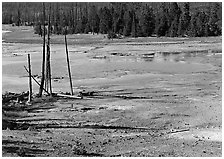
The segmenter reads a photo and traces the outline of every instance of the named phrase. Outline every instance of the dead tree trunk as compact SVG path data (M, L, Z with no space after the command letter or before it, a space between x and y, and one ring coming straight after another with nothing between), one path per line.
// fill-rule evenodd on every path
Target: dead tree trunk
M28 54L28 62L29 76L29 95L28 102L31 102L32 100L32 82L31 75L32 77L31 72L31 67L30 58L30 54Z
M67 38L66 37L67 31L65 28L65 40L66 52L67 62L68 68L68 72L70 81L71 95L73 95L72 81L71 76L70 66L69 62L69 58L67 44Z
M42 75L41 82L39 90L39 95L41 98L44 86L45 76L45 4L43 1L43 23L42 21L43 25L43 52L42 67Z
M50 58L50 32L51 26L50 22L51 12L51 3L49 7L48 23L48 30L47 45L47 50L46 65L46 82L45 80L46 85L46 89L49 90L50 94L52 94L51 78L51 73Z

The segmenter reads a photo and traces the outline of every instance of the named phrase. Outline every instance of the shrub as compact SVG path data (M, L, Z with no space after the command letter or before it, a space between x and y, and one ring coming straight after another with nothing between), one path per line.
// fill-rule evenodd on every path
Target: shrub
M107 38L110 39L118 38L116 34L115 33L111 31L111 32L108 33Z

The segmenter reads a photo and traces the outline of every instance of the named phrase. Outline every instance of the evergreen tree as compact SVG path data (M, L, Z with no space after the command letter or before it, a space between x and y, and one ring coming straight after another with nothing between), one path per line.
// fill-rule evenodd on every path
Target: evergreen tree
M191 20L191 26L189 34L190 32L190 36L197 37L208 36L208 15L206 15L204 11L196 11L196 12L193 16Z
M155 20L152 8L151 8L147 6L146 5L143 9L142 7L141 15L139 19L139 25L141 29L142 36L151 36L154 31L155 27Z
M99 17L97 13L97 10L95 5L91 5L93 6L90 6L90 9L88 17L88 22L92 33L95 34L93 33L98 33L99 31L99 21L100 21Z
M159 7L159 12L157 13L156 32L157 36L164 36L168 33L169 27L168 22L169 24L168 19L168 11L167 7L165 3L162 3Z
M40 22L38 22L34 28L35 32L34 33L39 35L42 36L42 27Z
M214 36L221 35L221 27L219 26L219 22L220 20L217 13L218 13L218 11L221 6L220 7L219 3L214 3L211 8L210 16L209 17L208 26L209 34L210 36Z
M17 18L16 22L16 26L20 26L21 24L21 14L20 3L18 5L17 12L17 16L16 20Z
M124 26L124 22L123 18L124 20L124 15L125 11L127 8L126 9L126 4L124 3L120 3L119 13L118 24L117 22L118 27L117 25L118 33L121 34L123 33Z
M136 21L136 16L134 12L131 14L133 15L132 19L132 23L131 36L133 37L137 37L137 21L136 23L137 19Z
M199 12L199 15L197 19L198 32L198 36L200 37L204 36L208 36L208 28L207 26L209 18L207 14L203 11Z
M177 37L178 36L178 32L179 18L177 17L176 16L174 20L173 18L173 20L170 27L169 32L169 36L173 37Z
M131 35L132 23L132 15L130 11L128 9L124 14L124 24L123 35L126 36L130 36Z
M105 33L109 33L107 32L112 29L112 17L109 9L105 7L103 8L101 8L100 11L99 15L100 19L100 23L99 27L100 33L107 34Z
M62 33L61 18L60 10L59 5L57 2L56 5L54 9L54 11L55 17L54 15L55 18L53 26L54 24L54 33L57 34L61 34Z
M84 16L79 20L78 20L75 33L87 33L91 30L87 28L87 26L88 20L86 16Z
M196 13L192 15L190 23L189 35L193 37L197 36L197 17L199 13L197 11Z
M179 20L181 12L179 7L177 3L176 2L172 2L170 5L169 16L169 24L170 24L169 28L169 32L168 34L172 37L176 37L178 34L178 30Z
M73 34L74 32L75 34L75 27L74 12L74 3L71 3L71 5L69 9L68 18L69 23L68 21L69 25L68 23L69 26L69 33Z
M124 12L125 4L123 3L111 3L112 7L111 8L111 13L113 18L112 21L112 30L114 33L118 33L122 34L124 26L123 18L124 14L125 10Z
M189 2L185 3L184 2L183 10L179 21L178 34L180 36L184 36L182 35L186 34L187 31L190 23L191 18L190 13L190 6Z

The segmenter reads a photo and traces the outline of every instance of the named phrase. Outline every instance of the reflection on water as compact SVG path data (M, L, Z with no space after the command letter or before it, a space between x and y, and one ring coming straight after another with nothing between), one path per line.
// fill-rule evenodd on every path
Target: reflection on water
M156 53L148 53L146 54L142 54L141 57L144 61L148 62L152 62L154 60L155 54Z
M177 52L179 53L162 52L161 53L157 53L157 55L155 61L161 62L165 61L166 62L176 62L183 61L183 55L182 57L181 53Z
M198 57L203 57L208 52L199 52L201 53L195 52L151 52L145 53L139 52L127 53L115 52L111 52L113 53L105 54L100 54L93 56L92 55L92 59L95 59L99 61L110 62L118 61L129 62L170 62L179 63L177 62L183 63L189 59L191 58Z
M187 58L194 57L195 57L199 54L195 52L191 53L186 53L182 55Z
M153 60L150 61L164 62L162 61L167 62L180 62L182 63L190 59L190 58L201 57L205 56L208 53L204 52L202 55L202 53L192 52L193 53L189 52L185 52L187 53L183 52L182 53L180 52L159 52L161 53L156 53L155 59L154 57Z
M154 56L152 57L143 57L142 59L146 62L152 62L154 60Z

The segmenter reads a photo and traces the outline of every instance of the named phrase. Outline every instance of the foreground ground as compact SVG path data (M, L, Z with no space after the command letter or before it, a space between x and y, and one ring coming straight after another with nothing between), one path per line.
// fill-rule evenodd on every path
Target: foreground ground
M74 89L76 93L83 90L94 92L92 97L85 97L81 100L73 100L54 98L36 99L31 106L24 103L11 102L3 104L2 156L56 156L60 157L75 156L165 156L188 156L192 157L205 156L222 156L222 113L221 100L222 54L221 37L201 38L147 38L108 40L102 35L69 35L69 47ZM36 35L32 34L32 28L27 27L21 28L4 26L5 31L8 27L11 32L4 34L3 39L2 74L3 92L7 91L18 92L27 91L27 75L23 68L26 63L26 54L31 52L32 71L40 81L41 47L41 38ZM52 36L52 71L54 92L69 91L69 87L65 59L63 40L63 36ZM33 83L36 93L39 88Z

